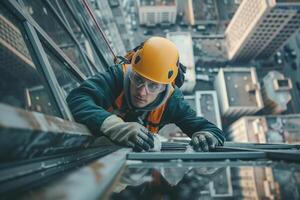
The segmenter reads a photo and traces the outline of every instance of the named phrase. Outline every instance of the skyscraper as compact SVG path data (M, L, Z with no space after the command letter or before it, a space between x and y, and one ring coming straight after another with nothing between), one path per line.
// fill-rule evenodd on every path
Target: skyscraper
M291 114L289 115L281 115L259 116L247 116L243 117L236 121L229 127L228 132L228 136L229 140L236 142L241 142L264 143L298 143L300 140L299 130L300 126L300 114Z
M300 29L300 1L296 0L252 0L250 1L243 1L239 7L225 32L226 40L228 51L228 59L236 61L248 61L254 58L266 58L270 56L278 49L295 33Z
M176 1L174 0L164 0L166 1L158 0L154 1L154 0L149 1L147 0L140 0L136 2L138 2L139 22L141 25L154 26L158 24L174 24L176 19L177 11Z

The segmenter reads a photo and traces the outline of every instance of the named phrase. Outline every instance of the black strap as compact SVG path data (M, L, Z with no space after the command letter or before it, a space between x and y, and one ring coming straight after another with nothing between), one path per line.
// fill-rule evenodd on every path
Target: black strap
M122 56L116 56L116 59L118 59L118 60L114 60L115 63L120 64L130 64L130 61L124 57Z

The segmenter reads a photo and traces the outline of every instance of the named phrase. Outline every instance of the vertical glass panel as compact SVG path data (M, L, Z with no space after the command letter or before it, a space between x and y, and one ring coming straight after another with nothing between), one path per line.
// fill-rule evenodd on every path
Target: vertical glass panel
M97 28L95 24L92 19L86 11L85 7L81 1L80 2L72 1L68 1L72 7L72 9L76 10L79 16L80 14L82 21L81 23L85 26L85 29L87 29L91 30L92 33L94 38L97 40L95 41L100 49L103 57L105 58L107 62L113 64L113 56L107 44ZM95 13L93 13L97 16L99 14Z
M58 19L52 11L41 1L28 0L24 0L25 8L32 17L39 25L54 41L63 51L76 66L87 76L91 76L91 71L89 67L84 64L83 58L78 47L70 35L66 30L61 23L58 22Z
M12 15L0 4L0 103L3 103L11 105L15 107L21 108L32 111L36 111L51 115L53 115L61 117L60 112L56 105L53 97L47 86L45 79L37 69L33 62L26 45L21 30L20 22Z
M99 58L94 49L90 43L90 39L89 41L87 36L86 36L74 17L71 12L69 8L64 1L60 1L58 2L64 16L63 17L67 22L69 24L72 31L79 43L85 51L87 55L94 64L95 64L99 71L105 70L104 69L103 64L101 63ZM54 1L53 0L51 1L53 5L56 5Z
M141 164L136 164L128 165L120 176L120 178L112 190L113 192L108 199L112 200L131 199L160 199L187 199L191 200L220 199L299 199L300 189L300 167L294 163L290 163L265 161L249 161L245 162L239 161L234 162L229 162L232 166L219 162L209 162L205 163L187 162L174 163L166 162L141 162Z
M56 77L59 84L62 89L65 98L73 88L75 88L79 86L79 82L75 80L75 78L66 70L63 67L64 64L56 57L46 48L45 47L45 51L49 60L51 66L54 72Z

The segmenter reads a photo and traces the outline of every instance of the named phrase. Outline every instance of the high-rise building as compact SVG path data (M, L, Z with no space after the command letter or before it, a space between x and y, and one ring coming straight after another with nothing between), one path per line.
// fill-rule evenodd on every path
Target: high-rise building
M295 114L293 115L283 115L261 116L250 116L242 117L231 125L228 130L228 139L235 142L254 143L300 143L300 136L299 132L300 128L300 114ZM286 191L288 191L287 186L283 184L283 175L277 170L267 167L263 168L255 167L244 167L237 169L232 169L232 174L233 184L238 186L234 192L235 196L240 196L244 199L277 199L286 195ZM285 176L291 176L288 172Z
M274 173L271 167L265 167L263 168L246 166L248 167L235 168L231 168L231 172L232 184L236 186L233 192L235 198L240 199L254 200L265 199L279 199L280 195L279 185L274 177Z
M228 59L236 61L248 61L254 58L265 58L269 57L278 49L295 33L300 29L300 1L296 0L253 0L251 1L243 1L239 7L227 28L225 33L228 52Z
M158 24L174 24L176 20L177 10L176 1L174 0L138 0L137 3L138 4L139 22L142 25L150 26L154 26Z
M281 115L259 116L247 116L243 117L236 121L230 126L228 130L229 136L229 140L237 142L242 142L265 143L300 143L300 136L299 132L300 128L300 114L292 114L290 115Z
M169 32L171 33L167 33L167 38L174 42L177 47L179 51L180 58L179 58L181 63L183 64L187 67L185 77L185 81L181 88L180 89L185 92L192 92L196 84L195 64L194 60L193 45L192 40L191 33L187 32Z
M276 114L282 113L283 112L288 109L287 108L287 104L291 99L291 95L290 91L292 87L291 79L287 78L284 77L284 75L276 71L270 71L263 79L262 94L264 102L265 108L264 108L267 113Z
M236 118L243 115L248 114L253 114L263 108L263 101L261 95L260 86L257 78L256 69L252 67L250 68L221 68L215 80L214 85L217 92L222 117L229 117Z
M128 40L129 35L124 24L124 18L121 11L120 13L117 17L113 12L107 0L103 0L101 1L99 0L95 2L97 6L94 7L95 13L99 22L104 30L107 38L109 41L111 46L117 55L125 55L127 48L127 50L131 48L130 46L126 46L126 48L123 42L124 41L128 41L129 39ZM121 9L119 8L113 8L116 9Z

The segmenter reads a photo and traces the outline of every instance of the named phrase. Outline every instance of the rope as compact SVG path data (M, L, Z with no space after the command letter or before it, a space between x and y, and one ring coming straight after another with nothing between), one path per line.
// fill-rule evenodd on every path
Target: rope
M107 44L114 58L115 61L117 58L117 57L110 45L105 35L105 34L100 27L96 19L94 14L93 14L92 10L89 5L87 1L88 0L82 0L84 4L87 11L94 22L97 28L100 32L102 36Z

